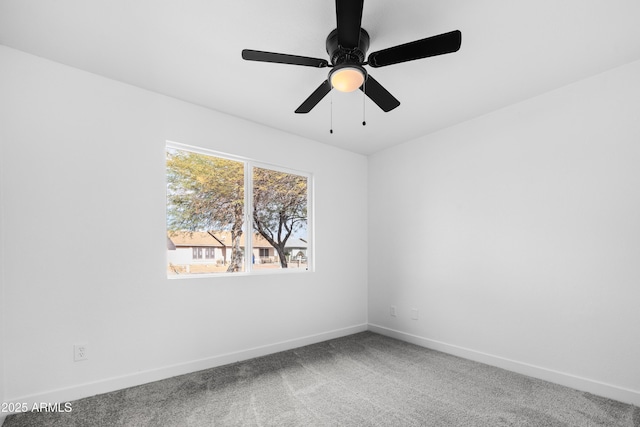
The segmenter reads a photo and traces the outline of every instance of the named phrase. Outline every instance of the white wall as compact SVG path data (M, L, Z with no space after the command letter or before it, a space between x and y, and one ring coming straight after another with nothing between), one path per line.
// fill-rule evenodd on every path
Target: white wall
M3 225L4 221L3 216L3 209L0 208L0 405L5 401L5 380L4 357L5 346L4 325L5 302L4 295L4 269L3 265L4 241ZM0 207L5 205L3 198L3 184L4 179L3 175L2 160L0 160ZM0 131L0 159L4 158L2 133ZM1 426L6 415L0 412L0 426Z
M371 156L369 166L369 320L375 330L450 352L640 405L640 221L640 61ZM411 308L419 309L419 320L411 320ZM397 317L390 317L389 306L397 305Z
M367 158L123 84L0 46L0 91L2 195L3 243L6 250L0 261L4 271L5 315L4 351L6 367L4 382L7 400L38 401L71 399L367 329L366 243L355 253L339 241L366 242ZM316 273L172 280L166 279L165 192L165 140L200 146L315 174ZM89 342L89 361L73 363L73 343Z

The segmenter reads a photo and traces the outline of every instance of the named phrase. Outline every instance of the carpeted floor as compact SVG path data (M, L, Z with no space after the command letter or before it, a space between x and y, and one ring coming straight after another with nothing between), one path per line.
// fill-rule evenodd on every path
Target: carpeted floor
M29 426L397 426L580 426L640 426L640 408L427 349L369 332L350 336L267 356L71 402L72 413L26 413L7 417L4 427Z

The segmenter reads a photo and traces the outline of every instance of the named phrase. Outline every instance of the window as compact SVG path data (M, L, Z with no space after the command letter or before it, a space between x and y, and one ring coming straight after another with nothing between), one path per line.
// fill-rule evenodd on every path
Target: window
M167 184L167 236L169 241L167 246L168 276L201 274L248 273L256 271L308 271L311 263L310 222L311 175L174 143L167 143L166 158Z

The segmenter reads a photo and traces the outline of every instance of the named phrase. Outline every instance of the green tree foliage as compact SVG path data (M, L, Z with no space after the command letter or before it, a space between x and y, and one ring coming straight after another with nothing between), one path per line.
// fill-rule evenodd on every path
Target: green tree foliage
M225 230L231 231L233 243L231 261L228 271L238 271L241 265L242 255L240 247L244 217L244 164L241 162L173 149L167 153L168 205L168 226L170 230L213 231ZM255 167L253 171L253 229L265 238L277 251L282 268L287 268L285 244L292 235L306 224L307 216L307 181L306 177Z
M240 162L183 151L176 150L167 154L168 210L167 220L169 230L213 231L218 230L230 231L232 239L232 253L228 271L232 272L239 271L242 261L242 254L240 248L244 215L244 165Z

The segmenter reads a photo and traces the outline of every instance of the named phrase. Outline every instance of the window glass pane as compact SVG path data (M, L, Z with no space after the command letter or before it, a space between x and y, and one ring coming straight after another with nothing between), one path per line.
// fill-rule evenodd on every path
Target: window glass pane
M167 171L167 225L168 275L237 272L244 272L244 217L245 213L244 192L244 163L238 161L167 147L166 161Z
M263 269L307 269L308 234L307 230L308 222L308 177L259 167L254 167L252 171L253 181L253 210L252 215L253 241L252 268L256 270Z

